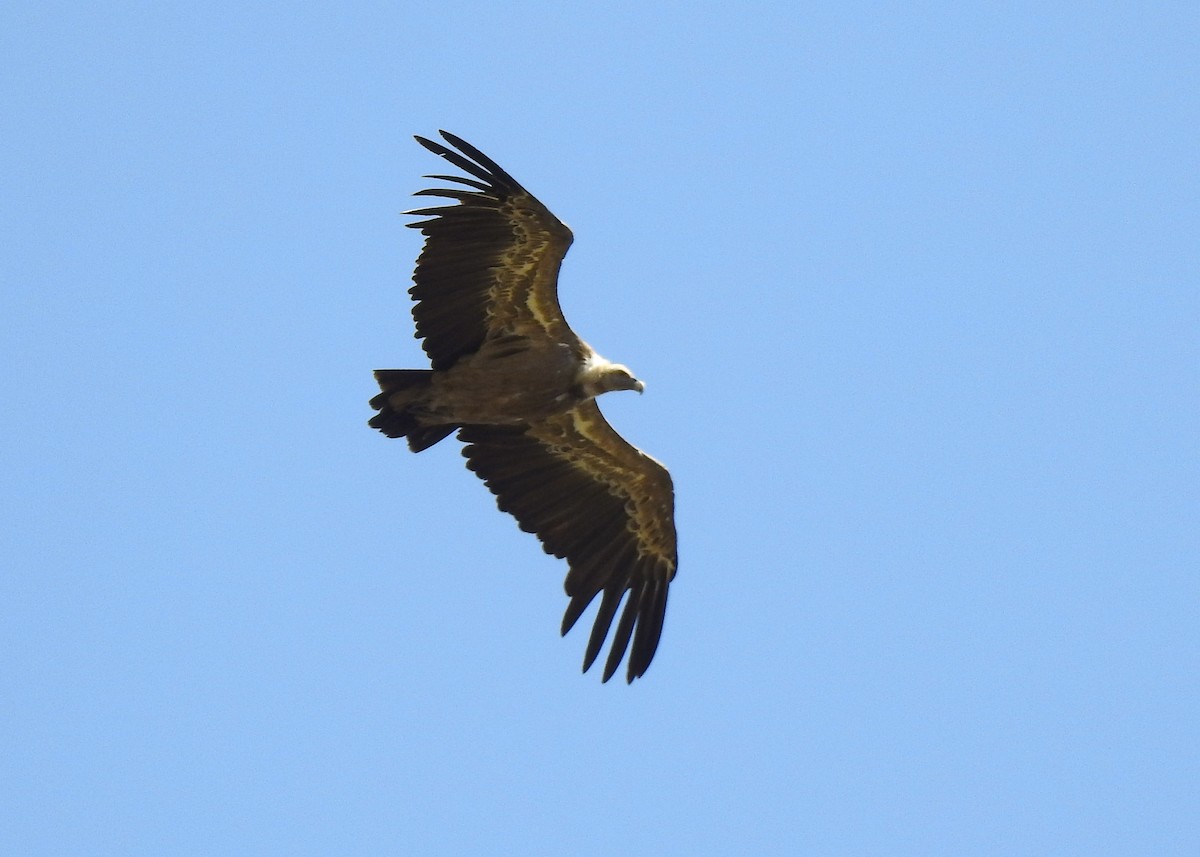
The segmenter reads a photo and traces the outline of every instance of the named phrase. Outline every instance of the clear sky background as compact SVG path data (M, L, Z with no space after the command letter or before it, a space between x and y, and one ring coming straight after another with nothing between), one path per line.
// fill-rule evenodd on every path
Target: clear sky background
M1190 3L871 4L116 3L14 2L0 10L0 420L4 513L0 539L0 853L16 855L1192 855L1200 854L1200 11ZM445 127L475 143L532 190L576 231L562 276L562 303L576 331L647 381L646 395L612 394L602 405L620 432L673 469L681 561L656 662L634 687L579 672L587 632L558 638L564 567L500 512L449 441L418 457L366 427L374 367L422 366L405 292L420 240L400 213L441 163L410 140Z

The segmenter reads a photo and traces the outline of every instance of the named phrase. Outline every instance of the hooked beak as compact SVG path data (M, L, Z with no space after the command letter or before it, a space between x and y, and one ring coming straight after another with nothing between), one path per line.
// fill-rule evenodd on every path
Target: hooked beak
M645 385L642 381L635 379L633 388L640 394L644 393Z

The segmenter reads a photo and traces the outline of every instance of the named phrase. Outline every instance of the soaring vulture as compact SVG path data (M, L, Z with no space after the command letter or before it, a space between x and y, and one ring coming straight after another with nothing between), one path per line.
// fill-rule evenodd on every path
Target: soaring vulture
M605 420L594 399L604 392L645 389L626 367L605 360L569 328L557 299L557 276L573 234L539 201L487 156L455 135L441 131L447 145L417 136L419 143L468 175L425 176L457 186L422 190L416 194L451 199L453 204L407 212L429 218L409 225L426 235L410 289L417 334L431 362L431 369L376 370L374 374L382 391L369 402L378 412L368 423L390 437L405 437L412 452L423 451L457 430L467 464L496 496L499 508L515 517L521 529L538 535L546 552L569 562L564 588L570 600L561 625L564 636L598 595L600 602L582 665L586 672L601 651L621 602L625 599L604 668L603 682L613 676L628 649L627 682L645 674L658 646L677 558L672 479L660 463L628 443Z

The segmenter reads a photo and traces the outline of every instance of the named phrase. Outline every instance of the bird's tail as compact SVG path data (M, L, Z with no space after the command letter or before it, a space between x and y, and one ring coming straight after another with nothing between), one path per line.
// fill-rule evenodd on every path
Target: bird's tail
M376 370L374 374L382 391L370 400L370 406L380 412L368 421L371 427L379 430L389 437L405 437L411 450L417 453L432 446L453 432L457 426L449 425L423 426L412 412L412 406L422 399L430 386L433 374L432 370L402 369L398 370Z

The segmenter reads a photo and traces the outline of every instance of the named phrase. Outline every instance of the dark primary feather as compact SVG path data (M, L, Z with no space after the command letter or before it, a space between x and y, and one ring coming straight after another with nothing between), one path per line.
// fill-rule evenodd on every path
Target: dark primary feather
M423 178L434 179L459 183L483 191L488 191L490 186L486 183L458 176L437 174L424 175Z
M570 413L530 427L467 426L459 431L469 468L476 472L496 495L499 508L514 515L523 530L538 534L546 552L567 559L570 569L564 586L571 600L564 616L562 632L566 634L597 595L602 597L585 655L584 670L596 660L624 598L602 677L607 682L628 650L627 682L641 676L649 666L660 639L670 580L674 577L677 559L673 512L673 490L669 474L660 464L629 445L608 425L592 401Z
M435 370L447 369L463 356L476 352L487 336L510 331L548 335L565 342L576 342L562 315L557 299L557 272L572 240L571 233L547 208L483 153L445 130L441 135L459 151L420 136L416 138L421 144L474 178L434 175L430 177L464 186L426 189L416 195L450 199L454 203L407 212L429 218L409 225L427 235L410 291L417 334Z
M445 158L452 164L486 182L501 182L513 191L526 192L522 186L497 164L478 149L458 136L440 129L442 137L464 154L462 155L435 141L416 135L415 139L427 149Z

